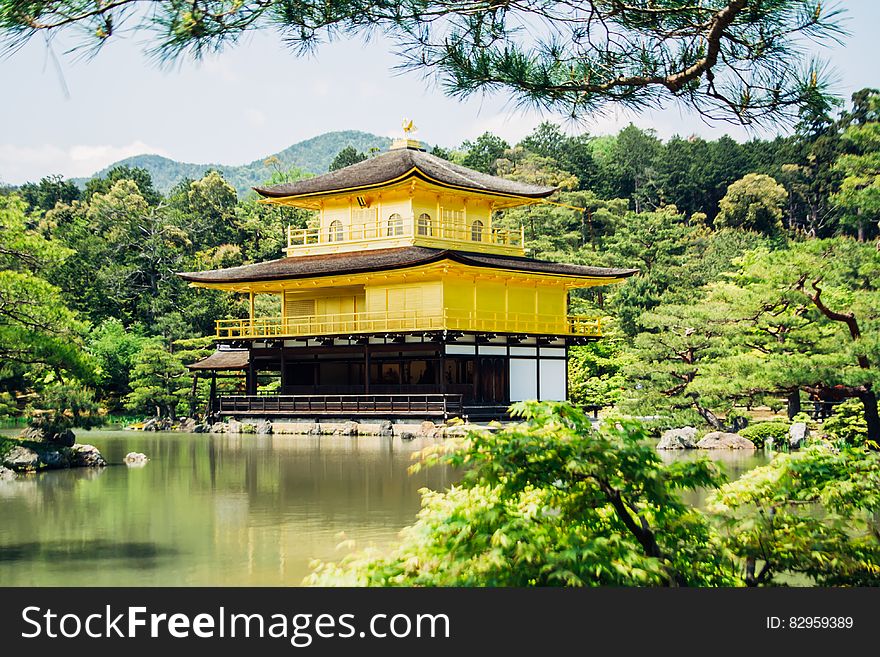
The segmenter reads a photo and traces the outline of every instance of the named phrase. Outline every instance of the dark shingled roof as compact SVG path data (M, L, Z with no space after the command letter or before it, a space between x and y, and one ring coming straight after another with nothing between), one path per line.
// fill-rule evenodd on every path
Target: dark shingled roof
M211 370L215 371L232 370L243 370L247 368L249 359L248 350L235 349L237 350L224 349L216 351L212 354L198 361L186 366L191 370Z
M539 186L508 180L479 172L450 162L420 150L403 148L390 151L338 170L306 180L266 187L253 187L259 194L271 198L325 194L348 189L365 189L382 185L405 176L409 174L439 184L481 192L511 196L533 198L544 198L555 192L557 188Z
M476 253L420 247L400 247L396 248L318 255L288 257L266 262L223 269L198 272L185 272L177 274L185 280L198 283L240 283L351 274L407 268L448 260L472 266L536 273L582 277L607 278L618 278L627 277L637 273L637 269L604 268L535 260L523 257Z

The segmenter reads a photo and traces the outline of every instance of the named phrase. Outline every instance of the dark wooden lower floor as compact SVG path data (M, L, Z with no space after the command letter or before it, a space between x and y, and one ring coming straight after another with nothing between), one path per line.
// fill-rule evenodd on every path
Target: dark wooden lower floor
M558 400L567 398L567 339L563 337L456 334L399 334L363 339L342 339L262 342L258 341L237 345L248 352L243 394L213 399L211 411L215 416L376 417L447 417L466 416L470 419L504 418L510 403L526 399Z

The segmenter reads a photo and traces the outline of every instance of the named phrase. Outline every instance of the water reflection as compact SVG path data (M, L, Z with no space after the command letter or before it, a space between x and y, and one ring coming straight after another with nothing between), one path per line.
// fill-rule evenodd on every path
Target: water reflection
M446 488L453 480L452 472L436 467L411 476L406 472L414 453L432 441L365 437L255 436L152 434L128 432L92 432L80 436L80 441L94 443L111 463L120 464L127 451L145 452L151 459L146 468L132 469L119 465L101 471L81 469L40 474L0 485L4 521L0 525L0 585L296 585L308 572L311 559L339 559L343 553L336 546L344 539L353 539L358 546L388 546L402 527L412 522L419 507L419 488Z
M102 470L80 469L46 473L0 483L3 513L0 525L0 586L74 585L298 585L309 572L312 559L337 560L346 553L336 547L345 539L352 539L358 547L392 545L402 527L412 523L419 508L419 488L445 489L456 480L456 472L434 467L411 476L407 473L413 454L434 441L425 438L402 443L399 439L371 437L259 436L156 434L117 431L83 433L79 441L95 444L113 466ZM661 452L663 460L709 457L722 461L731 479L767 460L759 452ZM144 469L123 467L123 456L131 450L146 453L151 460ZM705 491L687 495L688 504L703 505Z

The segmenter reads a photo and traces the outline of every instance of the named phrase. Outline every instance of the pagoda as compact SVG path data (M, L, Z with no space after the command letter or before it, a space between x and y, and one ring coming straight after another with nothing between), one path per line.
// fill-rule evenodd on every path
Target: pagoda
M315 214L314 228L288 228L286 256L272 261L229 268L179 274L192 285L248 295L249 316L215 322L219 351L199 366L210 371L212 358L225 364L235 349L236 367L245 372L245 394L212 397L210 409L214 416L419 418L463 416L476 420L504 417L510 402L527 399L560 400L567 398L567 358L570 345L601 338L601 319L568 314L568 298L570 290L620 282L637 270L603 268L543 261L526 257L523 228L512 230L499 226L497 219L506 208L542 202L557 189L517 182L481 173L429 154L407 131L387 152L333 172L297 182L254 188L268 203L312 210ZM267 318L255 313L257 295L273 295L279 312Z

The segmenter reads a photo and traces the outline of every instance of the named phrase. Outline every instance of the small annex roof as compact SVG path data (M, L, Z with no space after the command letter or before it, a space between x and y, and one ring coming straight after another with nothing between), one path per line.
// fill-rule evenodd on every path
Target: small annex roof
M249 353L247 349L219 349L207 357L186 366L193 371L237 371L247 369L249 360Z
M338 193L345 191L362 191L415 177L436 185L457 189L513 197L536 199L547 197L556 191L555 187L536 186L489 175L448 161L415 148L398 148L335 171L305 180L265 187L254 187L255 191L267 198L305 197Z
M349 253L341 253L288 257L270 261L230 268L197 272L184 272L177 274L183 279L196 284L229 284L353 274L409 268L447 260L466 265L512 271L563 276L617 279L628 277L637 273L638 269L606 268L536 260L524 257L478 253L410 246Z

